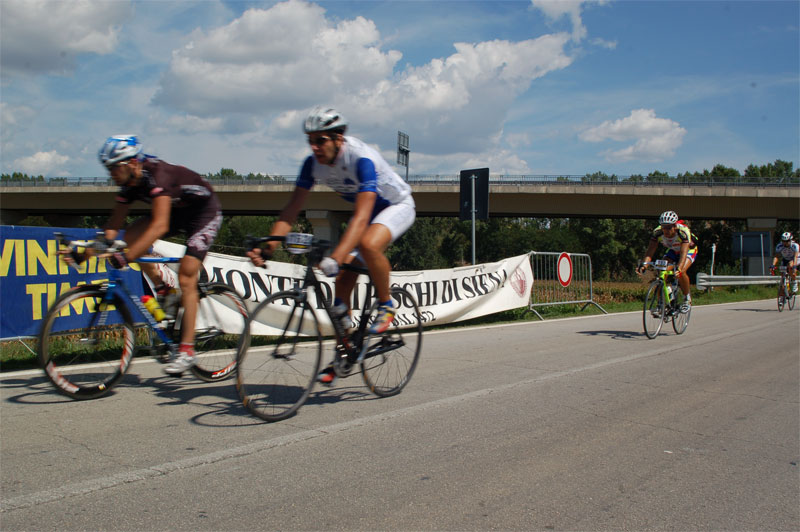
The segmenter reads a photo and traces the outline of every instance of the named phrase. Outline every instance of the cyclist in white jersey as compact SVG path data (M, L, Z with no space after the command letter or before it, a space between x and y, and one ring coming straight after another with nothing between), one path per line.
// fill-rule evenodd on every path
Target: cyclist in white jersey
M794 241L791 232L784 232L781 237L781 241L777 244L771 270L774 275L779 260L781 260L781 265L786 266L789 275L792 281L792 293L798 293L798 285L796 275L797 268L800 255L800 245Z
M332 108L318 107L306 118L303 128L313 153L303 163L293 194L272 228L271 236L284 236L289 232L315 184L324 184L336 191L343 199L354 204L353 213L340 240L329 256L322 259L318 267L329 277L336 277L334 313L346 317L350 312L350 298L358 275L346 270L339 272L340 265L358 259L368 268L379 299L378 317L369 330L374 333L385 332L394 318L395 312L390 295L389 279L391 266L384 253L388 246L408 230L415 220L416 210L410 187L391 167L378 152L357 138L345 135L348 124L342 115ZM336 377L330 366L320 374L320 381L330 385ZM247 252L253 263L259 266L264 264L260 249ZM271 241L269 251L274 251L278 244Z

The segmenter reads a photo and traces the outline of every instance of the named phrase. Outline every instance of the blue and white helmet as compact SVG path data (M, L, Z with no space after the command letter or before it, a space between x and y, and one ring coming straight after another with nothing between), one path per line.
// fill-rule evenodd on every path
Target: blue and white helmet
M107 167L111 166L122 161L130 159L137 156L142 150L142 146L135 135L117 135L108 138L100 150L98 155L101 163Z
M782 234L781 239L783 242L787 242L791 241L793 237L791 233L787 231Z

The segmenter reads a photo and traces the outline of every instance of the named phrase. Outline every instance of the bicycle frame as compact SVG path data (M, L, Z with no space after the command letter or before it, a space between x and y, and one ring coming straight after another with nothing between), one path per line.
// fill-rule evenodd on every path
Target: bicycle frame
M105 283L107 287L105 294L104 301L112 303L114 294L117 290L121 290L127 300L128 307L135 309L144 320L151 330L155 331L160 340L166 345L170 345L173 343L163 328L159 326L152 315L144 306L140 299L134 296L128 288L118 270L114 269L109 269L109 280ZM141 263L154 263L163 264L180 262L181 258L171 257L141 257L134 262Z
M313 288L318 295L319 300L324 303L322 307L332 324L337 345L342 347L349 353L353 347L360 348L360 341L366 328L369 311L368 304L370 300L372 283L370 277L361 311L358 327L354 333L349 335L342 327L341 323L331 314L332 302L325 294L322 288L322 284L311 265L319 262L328 248L330 243L326 241L318 241L308 254L308 265L306 266L302 284L288 290L299 297L306 304L308 300L308 289ZM343 264L342 269L369 276L368 269L348 264ZM286 242L286 237L264 237L253 241L253 247L261 243L271 241ZM305 313L307 308L314 312L310 305L303 304L300 311L300 323L303 323ZM295 307L286 319L286 324L290 324L294 317ZM363 357L363 353L360 353L359 359L351 362L359 362ZM285 337L282 333L281 338Z
M134 296L128 288L120 271L114 268L108 268L109 278L98 286L105 287L103 302L113 303L114 295L119 289L124 295L129 309L135 309L151 330L155 331L160 340L166 345L172 345L172 341L167 334L165 330L160 327L152 315L144 306L140 299ZM163 264L180 262L181 257L139 257L134 263L150 263ZM70 242L60 233L54 233L60 244L73 249L72 254L73 259L77 262L78 258L72 245L88 247L90 243L83 241ZM125 242L118 241L121 246Z
M654 270L656 270L661 283L662 296L666 304L669 304L670 298L669 286L672 285L675 280L674 265L665 260L661 259L651 263Z

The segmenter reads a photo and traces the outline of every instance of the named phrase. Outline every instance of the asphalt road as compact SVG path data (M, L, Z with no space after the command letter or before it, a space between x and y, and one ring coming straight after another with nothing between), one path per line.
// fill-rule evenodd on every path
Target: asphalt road
M381 400L370 395L358 376L342 380L332 389L318 388L297 416L280 423L264 424L240 407L232 381L214 384L164 376L158 363L139 361L114 393L97 401L75 402L56 394L37 372L5 374L0 379L0 528L4 530L800 530L800 310L778 313L772 300L695 308L687 332L680 337L671 331L651 341L642 336L640 313L634 313L427 333L423 357L414 378L400 396Z

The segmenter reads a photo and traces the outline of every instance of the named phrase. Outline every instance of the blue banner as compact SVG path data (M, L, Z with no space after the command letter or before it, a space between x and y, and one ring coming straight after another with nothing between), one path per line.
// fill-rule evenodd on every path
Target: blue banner
M36 336L48 309L58 296L77 285L99 283L108 279L108 266L106 261L93 257L76 268L69 267L58 255L58 243L53 233L61 231L69 240L89 240L95 237L98 229L53 228L47 227L0 226L0 339ZM125 283L133 295L143 295L142 275L138 265L134 264L130 268L122 272ZM69 328L69 316L59 318L61 330Z

